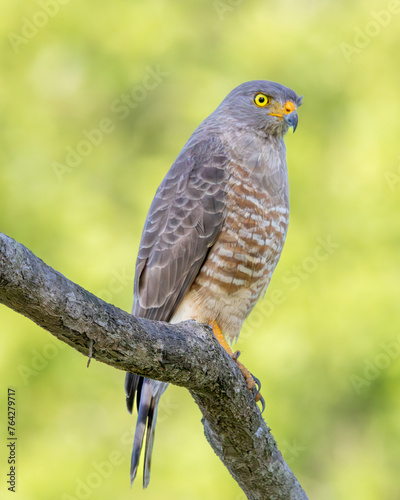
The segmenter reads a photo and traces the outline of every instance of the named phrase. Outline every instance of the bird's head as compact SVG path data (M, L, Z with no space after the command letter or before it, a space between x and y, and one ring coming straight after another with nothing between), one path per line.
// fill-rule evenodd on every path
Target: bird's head
M302 104L302 97L300 97L292 90L277 83L261 80L255 80L243 84L234 89L224 100L219 107L217 111L222 111L227 118L229 123L233 121L240 127L255 129L259 133L279 135L284 135L291 126L295 132L298 121L297 108Z

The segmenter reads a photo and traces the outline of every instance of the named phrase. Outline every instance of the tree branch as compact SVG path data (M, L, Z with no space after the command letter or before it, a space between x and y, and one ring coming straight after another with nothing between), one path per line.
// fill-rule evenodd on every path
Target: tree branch
M83 354L88 355L90 342L93 341L93 358L116 368L185 387L189 390L202 413L205 434L210 444L250 500L279 499L307 499L306 495L283 458L237 366L219 344L208 326L189 321L175 325L137 318L103 301L69 280L36 257L31 251L14 240L0 233L0 302L27 317Z

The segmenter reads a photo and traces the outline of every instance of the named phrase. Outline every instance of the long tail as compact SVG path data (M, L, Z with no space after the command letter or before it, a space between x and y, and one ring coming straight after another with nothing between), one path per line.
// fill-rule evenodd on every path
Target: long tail
M137 472L145 431L146 433L145 456L143 479L143 489L148 486L150 479L150 473L151 459L154 440L158 404L161 396L169 384L127 373L125 382L126 400L128 411L132 413L135 397L136 396L138 415L133 445L130 476L132 485Z

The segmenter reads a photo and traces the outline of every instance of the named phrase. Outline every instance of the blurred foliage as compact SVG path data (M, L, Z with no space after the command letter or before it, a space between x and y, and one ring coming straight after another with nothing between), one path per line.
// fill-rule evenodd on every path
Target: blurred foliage
M156 188L192 131L238 83L258 78L279 81L305 96L297 133L287 137L291 200L291 220L286 246L268 292L248 320L238 344L245 364L261 379L267 407L264 415L287 461L312 499L399 499L400 399L399 253L400 235L399 15L397 2L254 0L117 1L107 3L45 0L3 2L1 19L0 134L0 230L30 248L36 255L71 279L126 311L131 308L134 264L144 219ZM198 410L186 390L170 387L163 398L157 430L150 487L143 493L139 477L131 492L129 485L129 464L134 420L125 409L123 384L124 374L93 361L88 371L84 358L18 314L0 306L1 436L5 437L6 386L18 389L18 499L71 499L245 499L204 438ZM80 149L82 157L67 165L67 154ZM128 112L121 110L123 96L133 94ZM95 133L104 119L108 120L108 132ZM6 451L2 439L1 470L5 471ZM81 145L87 133L97 145ZM54 162L68 166L62 174ZM166 72L157 80L151 72ZM1 497L6 490L2 474Z

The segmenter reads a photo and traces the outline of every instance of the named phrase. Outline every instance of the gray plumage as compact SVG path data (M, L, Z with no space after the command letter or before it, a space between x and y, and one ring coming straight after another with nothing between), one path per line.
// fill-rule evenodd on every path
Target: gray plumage
M190 318L200 321L217 321L225 337L232 342L238 335L242 324L267 286L280 255L285 238L288 220L288 190L285 151L283 137L290 126L297 127L297 109L302 100L291 90L276 83L259 80L245 83L232 91L221 104L195 131L164 178L154 197L144 227L138 254L135 273L133 315L150 319L175 322ZM131 482L135 479L145 432L146 438L143 486L147 487L150 477L150 468L158 401L168 385L128 373L125 385L128 411L132 412L135 396L137 401L138 418L134 440L131 468ZM270 104L259 108L255 103L255 97L259 92L269 97Z

